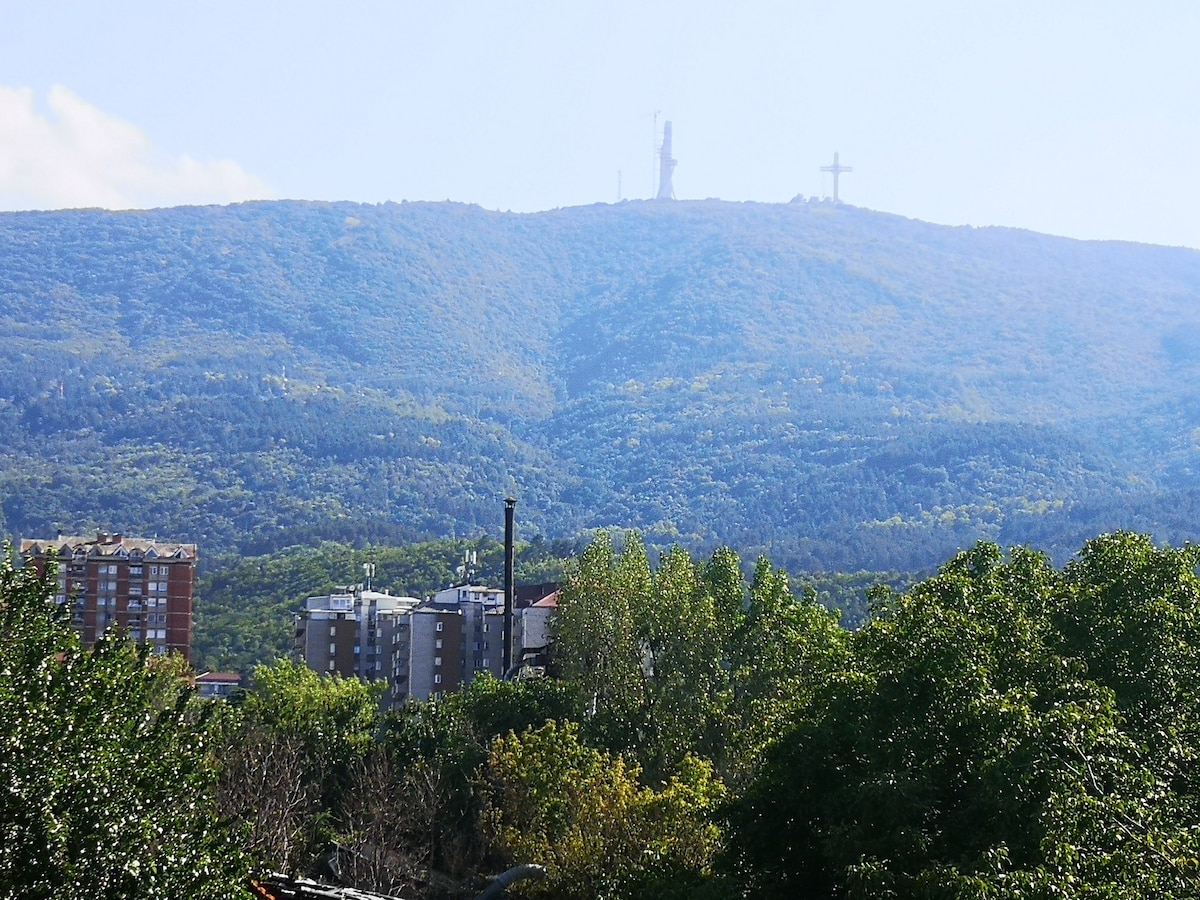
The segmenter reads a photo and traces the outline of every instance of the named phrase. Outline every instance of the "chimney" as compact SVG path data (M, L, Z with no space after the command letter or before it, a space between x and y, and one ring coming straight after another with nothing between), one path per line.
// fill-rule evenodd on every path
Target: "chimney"
M514 541L516 500L508 497L505 501L505 590L503 636L502 677L506 677L512 665L512 636L514 589Z

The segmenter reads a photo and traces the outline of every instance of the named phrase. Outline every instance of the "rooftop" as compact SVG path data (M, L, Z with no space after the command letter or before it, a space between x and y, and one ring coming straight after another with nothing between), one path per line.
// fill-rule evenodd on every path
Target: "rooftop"
M21 555L42 555L55 550L60 557L82 554L101 557L158 558L197 559L197 544L160 541L156 538L131 537L118 533L99 532L95 536L59 535L52 539L23 539L20 544Z

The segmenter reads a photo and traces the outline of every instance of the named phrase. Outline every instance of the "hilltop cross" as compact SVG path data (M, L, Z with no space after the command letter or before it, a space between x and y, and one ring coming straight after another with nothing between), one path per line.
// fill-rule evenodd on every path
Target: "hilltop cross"
M820 167L822 172L829 172L833 174L833 199L836 204L840 202L838 192L839 174L853 171L852 167L839 165L839 157L837 152L835 152L833 165Z

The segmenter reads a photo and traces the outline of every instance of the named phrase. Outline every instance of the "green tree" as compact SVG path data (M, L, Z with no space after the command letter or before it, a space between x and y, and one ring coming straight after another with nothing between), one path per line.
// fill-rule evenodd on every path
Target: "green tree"
M554 622L555 661L561 675L577 684L589 712L589 730L606 746L623 749L633 746L642 732L647 697L642 645L636 617L649 601L652 581L650 565L641 540L632 534L626 537L625 551L618 555L607 532L601 532L581 557L564 584Z
M737 553L723 548L702 564L678 547L665 553L658 567L651 568L643 543L635 533L626 536L624 552L617 555L607 534L601 534L586 552L564 586L555 625L555 651L562 675L578 684L588 706L584 734L596 744L610 750L630 753L650 783L668 778L689 753L713 760L724 775L747 769L763 747L777 736L780 725L799 705L807 702L844 658L848 635L810 591L800 598L791 594L786 573L760 559L752 584L747 586Z
M586 747L581 741L577 725L550 722L539 729L498 738L492 745L481 783L484 805L481 820L502 865L531 862L547 866L545 880L525 883L511 890L530 897L595 898L697 896L709 880L709 869L721 837L709 814L723 794L709 764L688 756L675 775L658 791L639 786L639 771L622 757Z
M272 665L256 667L253 683L226 734L222 757L226 764L221 781L222 812L247 826L251 843L263 864L292 873L307 874L314 862L334 844L346 803L369 754L375 748L380 724L379 685L333 675L321 675L304 666L280 659Z
M1114 654L1104 634L1121 634L1127 651L1142 607L1157 608L1170 596L1183 619L1192 602L1195 558L1190 552L1151 553L1144 542L1119 537L1091 543L1065 572L1057 572L1041 554L1019 548L1007 556L987 543L955 556L939 573L903 594L881 597L875 619L852 637L848 662L811 703L800 707L785 735L768 749L754 780L730 809L728 859L756 897L856 896L989 897L1194 896L1198 888L1196 814L1177 760L1162 756L1140 736L1102 666L1093 671L1090 659L1153 661L1153 654ZM1190 665L1185 659L1160 657L1162 670L1135 676L1119 663L1117 672L1144 684ZM1132 602L1129 618L1114 604L1107 615L1083 615L1100 594ZM1181 759L1195 758L1196 744L1181 741L1174 746ZM1062 622L1075 632L1064 638Z
M573 684L555 678L506 683L485 673L460 692L425 702L412 702L386 719L382 751L387 761L373 761L375 777L389 769L395 773L392 795L407 798L408 809L416 816L428 819L427 847L412 847L398 856L411 858L424 854L430 865L457 881L466 881L481 857L478 829L479 801L476 780L494 738L512 731L521 732L544 725L548 721L564 722L578 717L581 704Z
M53 573L40 579L31 568L15 569L7 558L0 565L0 718L5 722L0 741L0 896L27 898L245 897L241 886L249 866L233 832L218 818L214 793L215 707L199 702L173 665L154 666L146 653L119 639L102 640L91 650L82 650L66 619L67 611L53 603Z
M725 769L732 773L750 772L763 750L777 739L784 724L799 713L828 683L830 676L844 666L851 634L839 626L837 616L819 604L811 590L798 597L791 591L787 573L760 557L755 569L743 615L737 617L737 627L729 637L734 696L727 719L724 745Z
M587 707L587 736L609 750L631 753L650 782L667 779L690 753L711 757L721 752L725 713L732 696L730 642L741 620L744 588L736 554L720 550L707 565L699 565L680 547L666 552L657 568L652 568L639 535L627 534L623 552L617 555L607 534L601 534L589 548L564 586L555 623L555 653L562 675L578 684Z

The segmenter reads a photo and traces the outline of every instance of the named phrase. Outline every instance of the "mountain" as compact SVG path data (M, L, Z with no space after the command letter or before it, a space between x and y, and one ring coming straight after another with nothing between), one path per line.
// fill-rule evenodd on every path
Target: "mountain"
M980 537L1068 552L1097 532L1129 526L1177 543L1195 535L1200 493L1200 253L1186 249L1062 239L1009 229L950 228L826 202L755 203L641 201L513 215L452 203L359 204L282 202L130 212L80 211L0 214L0 528L16 537L95 527L199 542L205 554L258 553L319 539L396 542L497 531L505 494L517 496L521 534L567 537L603 526L639 527L654 541L768 551L776 561L809 570L921 568Z

